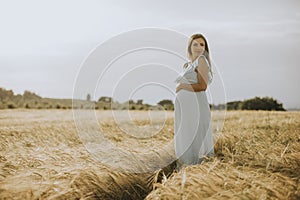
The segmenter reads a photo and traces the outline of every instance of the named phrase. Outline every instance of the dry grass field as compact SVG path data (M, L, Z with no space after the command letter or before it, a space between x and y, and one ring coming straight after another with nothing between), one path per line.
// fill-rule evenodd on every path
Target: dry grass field
M167 111L165 124L159 133L145 139L137 139L129 134L124 133L109 111L96 111L105 137L111 141L115 146L128 152L139 153L144 156L137 157L115 152L107 152L102 156L106 164L94 159L79 138L71 110L31 110L14 109L0 111L0 199L150 199L275 199L300 199L300 112L250 111L227 111L222 135L214 136L216 157L206 160L200 165L187 166L179 172L173 171L173 164L174 154L172 149L173 129L173 112ZM133 113L133 121L138 125L145 125L149 123L147 111L129 111ZM171 162L169 166L159 169L164 162ZM142 173L133 173L138 169L148 169ZM123 171L119 169L134 169L133 172ZM213 116L218 116L217 111L213 111Z

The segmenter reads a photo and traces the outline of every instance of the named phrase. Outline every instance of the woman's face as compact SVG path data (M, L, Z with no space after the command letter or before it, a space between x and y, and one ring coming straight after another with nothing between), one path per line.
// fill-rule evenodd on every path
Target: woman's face
M195 39L192 41L191 48L192 55L194 58L199 56L200 55L204 53L205 49L205 42L203 38L199 38Z

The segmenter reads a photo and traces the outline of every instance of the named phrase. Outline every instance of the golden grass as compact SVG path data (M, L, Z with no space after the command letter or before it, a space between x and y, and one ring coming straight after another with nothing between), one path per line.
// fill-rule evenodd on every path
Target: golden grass
M164 168L145 173L131 173L117 170L94 160L87 151L77 135L76 130L70 110L3 110L0 114L0 199L145 199L278 199L300 199L300 112L248 111L228 111L223 132L215 146L216 157L205 160L203 164L184 167L178 174L174 172L174 162ZM123 132L117 125L108 111L96 111L102 117L100 123L105 132L105 137L108 138L118 146L126 150L145 152L150 149L157 149L167 145L173 138L173 112L168 112L167 119L161 132L148 139L137 140ZM132 111L136 115L134 122L140 125L148 125L146 111ZM145 157L146 164L159 165L162 160ZM173 158L171 154L159 155L164 160ZM134 165L134 158L126 157L130 161ZM121 159L113 156L111 161Z
M186 167L177 174L173 174L164 184L156 184L157 189L151 192L146 199L203 199L207 198L212 199L300 199L300 112L236 111L227 113L225 125L222 136L215 145L216 157L206 161L204 164L191 166Z

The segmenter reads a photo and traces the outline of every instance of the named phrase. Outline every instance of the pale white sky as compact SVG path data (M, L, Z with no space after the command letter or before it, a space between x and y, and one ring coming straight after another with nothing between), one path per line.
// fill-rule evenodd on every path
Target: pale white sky
M153 27L177 31L188 36L194 33L202 33L206 36L210 46L211 57L218 68L224 84L227 101L248 99L257 96L271 96L283 103L285 108L300 107L300 94L298 88L300 81L299 77L300 49L300 1L257 0L253 1L233 0L219 1L213 0L201 1L197 0L177 1L133 1L129 0L119 1L108 0L104 1L74 1L55 0L47 1L12 1L0 1L0 22L1 26L0 37L0 87L11 89L16 93L23 93L25 89L35 92L43 97L68 98L72 97L74 82L82 62L94 48L112 37L130 30L147 27ZM172 99L172 94L160 87L154 93L139 91L136 98L143 98L144 102L154 104L161 99L167 98ZM108 94L111 88L105 86L107 90L99 91L98 96ZM162 74L168 77L168 72L162 70ZM156 76L154 71L150 76ZM218 102L217 98L211 102Z

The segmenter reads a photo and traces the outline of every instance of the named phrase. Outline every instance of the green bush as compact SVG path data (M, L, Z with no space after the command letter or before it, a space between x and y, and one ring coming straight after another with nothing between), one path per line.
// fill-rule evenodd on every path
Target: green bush
M256 98L249 99L242 101L235 101L229 102L225 105L227 106L227 110L270 110L285 111L282 104L277 102L278 101L274 99L269 97L264 97L262 98L258 97L254 97Z
M12 109L17 108L15 104L13 102L9 102L7 105L8 110L9 109Z

